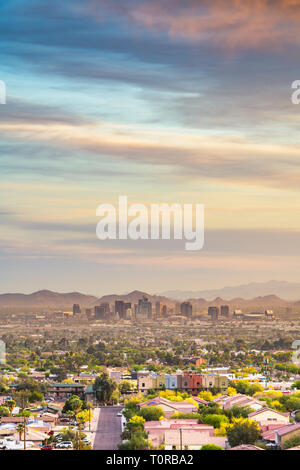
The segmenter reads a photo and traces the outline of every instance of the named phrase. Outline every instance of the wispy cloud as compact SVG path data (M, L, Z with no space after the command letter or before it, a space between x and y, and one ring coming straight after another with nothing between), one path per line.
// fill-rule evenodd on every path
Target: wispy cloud
M123 17L131 23L144 26L155 32L166 32L173 40L180 39L199 43L206 42L230 51L249 50L282 50L282 46L287 44L294 45L299 44L298 28L300 17L300 0L234 0L230 1L224 0L189 0L185 2L178 0L167 0L163 2L156 0L137 2L136 0L109 2L105 0L91 0L86 8L87 12L97 16L101 22L105 17L105 13L110 10Z

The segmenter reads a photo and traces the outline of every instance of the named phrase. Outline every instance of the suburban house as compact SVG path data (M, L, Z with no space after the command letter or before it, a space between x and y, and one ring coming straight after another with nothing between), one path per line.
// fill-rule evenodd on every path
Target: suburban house
M226 399L230 397L227 395L222 395L218 397L217 397L212 400L212 402L217 404L221 407L223 408L223 406L225 402Z
M276 447L276 430L277 430L282 427L284 427L287 425L283 424L269 424L271 425L261 427L263 431L262 436L262 440L271 447Z
M235 395L228 398L224 401L223 408L225 410L231 409L233 406L248 407L256 411L257 410L264 408L265 403L257 400L255 398L240 394L241 395Z
M191 429L196 431L199 433L209 433L210 437L214 437L214 429L212 426L203 424L198 424L197 419L170 419L168 420L164 419L159 421L150 421L145 423L145 429L148 434L148 437L152 442L155 448L159 448L163 444L165 443L165 434L168 430L185 429Z
M207 401L200 398L196 396L191 397L194 398L192 399L198 403L198 405L202 405L207 406L208 404L208 402Z
M171 429L166 431L164 437L164 450L199 450L205 445L210 444L214 444L219 446L225 450L227 443L227 437L216 437L211 435L210 431L199 431L195 429L180 429Z
M288 425L280 428L275 431L275 442L277 446L281 449L284 449L286 441L296 436L300 438L300 423L295 423Z
M230 450L239 450L237 451L244 450L248 451L251 450L257 451L260 450L265 450L261 448L251 444L241 444L241 445L227 449Z
M141 408L151 406L158 406L163 409L166 419L172 415L177 412L182 413L197 413L198 407L194 404L186 401L176 402L161 397L157 397L153 399L139 404L137 405Z
M262 408L262 409L252 412L248 415L249 419L254 420L259 423L260 427L267 426L270 424L281 424L288 425L289 423L289 413L282 413L273 409L267 408Z

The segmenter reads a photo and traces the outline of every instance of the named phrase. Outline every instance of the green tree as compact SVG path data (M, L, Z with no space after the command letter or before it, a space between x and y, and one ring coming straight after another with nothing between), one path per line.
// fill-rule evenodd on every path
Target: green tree
M10 415L10 411L8 407L4 406L0 406L0 417L9 417Z
M286 441L285 440L284 449L289 449L300 445L300 436L294 436L292 437Z
M223 450L222 447L218 446L214 444L205 444L207 445L203 445L200 450Z
M151 445L149 441L145 436L145 432L139 431L133 435L131 439L123 443L118 445L119 450L146 450L151 448Z
M300 381L296 381L294 384L294 387L298 389L299 391L300 389Z
M147 436L146 432L145 434L144 425L145 420L143 417L135 415L127 421L125 428L122 434L122 439L125 440L130 440L136 432L143 432L146 438Z
M119 385L119 389L120 393L124 395L126 394L130 394L132 390L132 384L128 381L121 381Z
M214 414L209 415L205 416L203 420L204 424L212 425L215 428L220 428L222 424L230 422L229 421L229 420L226 416L222 415Z
M144 421L160 421L158 420L162 417L164 417L164 412L162 408L158 406L152 406L150 407L146 407L140 409L139 414L141 416L146 420Z
M243 444L254 444L258 440L261 435L261 432L257 423L248 419L239 418L234 420L233 424L227 429L227 435L230 446L233 447Z
M35 391L33 391L29 396L29 401L30 403L41 402L44 400L44 396L41 392Z
M73 412L75 416L75 414L79 413L83 406L83 402L77 395L73 395L67 399L63 408L63 413L67 413L69 411Z
M117 384L115 380L111 379L106 372L104 372L97 377L96 378L94 384L94 388L97 400L101 403L108 403L112 398L113 393L116 389L117 388Z

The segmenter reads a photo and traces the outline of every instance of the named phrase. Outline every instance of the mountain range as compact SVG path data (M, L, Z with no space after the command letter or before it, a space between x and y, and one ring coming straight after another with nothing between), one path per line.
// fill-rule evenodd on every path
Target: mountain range
M210 300L220 297L225 300L237 298L250 299L260 296L265 296L274 295L290 301L294 301L300 299L300 283L293 283L285 281L272 280L267 282L255 282L234 286L229 286L219 289L214 289L194 291L184 290L172 290L162 293L161 295L178 300L194 298L202 298Z
M48 290L42 290L31 294L13 293L9 293L0 295L0 308L29 308L72 309L73 304L78 304L82 307L92 307L101 303L107 302L112 304L117 300L122 300L126 302L137 303L144 295L154 304L159 301L169 306L174 305L177 300L189 300L195 305L203 309L210 305L221 305L225 303L236 308L245 306L252 307L283 307L293 305L300 306L300 284L277 281L271 281L266 283L254 283L220 289L194 292L192 291L170 291L160 295L152 295L141 291L135 290L127 294L117 294L105 295L99 298L95 296L87 295L78 292L64 293L59 293Z

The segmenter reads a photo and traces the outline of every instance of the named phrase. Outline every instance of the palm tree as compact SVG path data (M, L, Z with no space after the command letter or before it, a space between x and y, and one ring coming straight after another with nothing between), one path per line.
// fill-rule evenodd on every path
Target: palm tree
M11 414L16 405L16 402L13 400L8 400L6 403L7 407L9 408L10 414Z
M25 425L22 423L20 423L18 424L16 429L19 435L19 439L21 442L22 436L23 434L25 429Z

